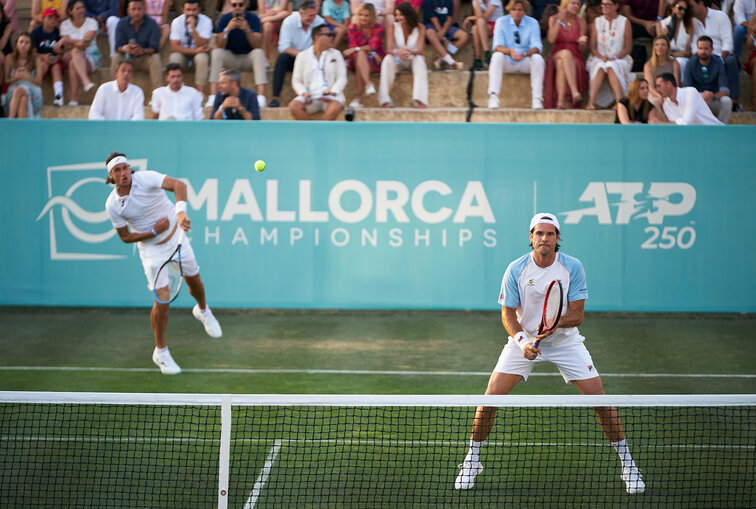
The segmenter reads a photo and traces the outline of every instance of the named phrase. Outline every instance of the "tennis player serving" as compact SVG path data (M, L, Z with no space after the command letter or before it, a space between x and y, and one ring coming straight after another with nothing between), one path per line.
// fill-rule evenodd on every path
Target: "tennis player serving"
M536 363L551 362L557 365L566 383L573 383L581 393L591 395L604 394L601 380L577 327L582 323L587 290L585 272L579 260L559 252L560 228L557 218L553 214L541 213L533 217L530 224L530 241L533 251L522 256L509 265L503 278L499 300L502 307L502 321L509 337L490 378L486 395L506 395L521 381L526 381ZM617 410L612 407L596 407L595 411L604 433L618 453L621 461L621 477L629 494L641 493L646 489L642 477L632 458ZM476 476L484 470L480 458L480 452L494 424L496 407L478 407L473 425L470 447L455 481L455 489L472 489ZM547 288L555 279L563 286L564 310L555 327L538 335ZM533 346L537 339L541 343L537 346Z
M150 291L154 290L157 282L157 295L161 289L158 274L163 263L173 255L178 246L178 228L188 232L191 224L186 212L187 187L183 182L154 171L143 171L136 173L132 170L125 154L113 152L106 160L108 175L106 182L115 185L105 204L113 225L123 242L129 243L137 242L140 255ZM180 262L185 282L197 303L193 309L193 316L203 323L206 333L212 337L221 337L223 331L205 301L205 289L199 274L199 269L190 242L182 242ZM160 302L155 298L151 314L151 320L156 346L152 358L163 374L178 374L182 370L173 359L166 345L165 336L169 312L169 299ZM175 207L164 191L172 191L176 199Z

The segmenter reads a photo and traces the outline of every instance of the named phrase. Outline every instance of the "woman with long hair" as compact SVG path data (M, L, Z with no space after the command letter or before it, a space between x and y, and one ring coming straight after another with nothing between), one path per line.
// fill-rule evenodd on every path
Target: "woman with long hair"
M39 118L42 105L41 77L37 77L36 66L36 57L34 53L31 36L28 32L22 32L18 37L13 51L6 61L6 82L9 84L7 94L9 98L8 118Z
M663 73L670 73L674 75L677 83L681 83L680 68L678 61L671 56L670 47L667 37L662 35L654 37L652 55L644 65L643 73L647 83L655 83L656 78ZM651 90L650 95L655 106L661 106L662 98L655 90Z
M379 93L379 102L383 108L394 106L388 93L393 85L398 68L411 69L413 74L413 89L412 94L413 106L419 108L426 108L428 103L428 86L427 69L423 53L425 41L425 26L419 23L418 15L412 6L407 1L396 5L394 12L394 24L393 37L386 41L388 56L382 60Z
M60 30L64 50L63 61L69 68L69 88L70 98L69 105L78 105L78 98L79 84L83 86L84 91L88 92L96 86L88 76L100 67L102 57L96 43L96 38L99 27L96 20L86 16L86 8L84 0L73 0L69 7L69 18L62 23Z
M349 48L343 51L344 57L348 58L347 68L355 72L357 89L356 97L349 105L353 108L361 108L363 96L375 94L376 90L370 79L371 72L379 72L385 55L384 46L384 27L376 22L376 12L374 6L369 3L363 3L356 10L357 22L349 25L348 32Z
M628 95L620 100L617 106L615 117L615 123L627 124L640 123L647 124L654 107L648 100L649 90L649 82L642 78L638 78L630 84L629 88Z
M688 60L692 55L692 37L694 29L692 8L687 0L676 0L672 6L670 15L657 23L657 34L662 35L666 35L670 43L671 54L678 62L681 76Z
M582 95L588 88L589 81L583 57L583 52L589 39L586 34L587 26L586 21L578 16L580 9L580 0L562 0L558 13L550 16L547 38L553 45L550 57L546 64L545 77L544 107L548 109L565 109L570 105L577 108L581 107Z
M632 47L632 31L630 21L618 12L622 4L621 0L602 0L601 6L603 15L596 19L591 29L590 42L590 56L587 62L587 69L590 75L589 98L586 110L595 110L597 104L602 107L608 107L612 102L612 94L616 104L624 96L629 87L632 64L632 58L630 54Z

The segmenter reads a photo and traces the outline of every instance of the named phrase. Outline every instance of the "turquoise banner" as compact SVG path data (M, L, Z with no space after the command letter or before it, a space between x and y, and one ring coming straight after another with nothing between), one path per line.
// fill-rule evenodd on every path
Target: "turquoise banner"
M755 312L756 298L746 289L756 281L754 228L756 184L753 151L756 128L747 126L712 127L409 123L169 122L0 121L2 143L0 305L144 306L152 303L136 248L120 242L103 207L111 188L105 184L104 160L111 151L126 152L136 170L155 170L188 182L192 242L211 304L216 307L261 308L384 308L496 309L501 279L509 262L528 251L528 225L534 211L556 213L562 224L561 250L582 260L588 280L587 310L641 311ZM260 158L268 165L260 174L252 166ZM182 294L177 305L191 305L191 297Z

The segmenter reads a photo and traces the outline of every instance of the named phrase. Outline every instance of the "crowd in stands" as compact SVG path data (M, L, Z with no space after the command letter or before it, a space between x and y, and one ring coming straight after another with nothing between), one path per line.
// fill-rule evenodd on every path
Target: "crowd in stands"
M488 69L488 108L499 108L503 73L530 74L532 109L614 108L617 123L728 123L732 111L740 111L740 71L753 75L756 68L756 0L532 0L471 0L470 16L462 16L461 0L99 0L33 0L28 30L19 29L14 0L0 0L0 75L4 113L10 117L39 117L42 106L42 79L50 73L55 106L77 105L97 86L91 75L103 64L96 36L107 35L110 67L115 79L102 84L91 99L90 119L142 119L144 100L148 96L155 119L203 120L203 107L211 108L210 119L259 119L261 108L281 107L281 92L289 74L296 97L287 105L294 118L305 120L318 111L323 119L335 119L344 108L362 108L366 98L377 93L380 107L395 107L391 95L398 71L412 71L412 107L425 108L429 105L426 43L435 54L430 61L432 70ZM144 90L131 83L135 70L149 73L152 90ZM348 72L353 73L356 90L349 103L344 94ZM242 87L241 71L253 71L255 90ZM473 60L463 63L459 50L471 43ZM184 73L192 69L193 86L184 85ZM751 78L752 109L756 109L756 86ZM64 98L63 79L68 76L68 100ZM273 85L268 91L268 71L272 68ZM161 57L162 48L170 55L165 63ZM378 75L378 91L372 81Z

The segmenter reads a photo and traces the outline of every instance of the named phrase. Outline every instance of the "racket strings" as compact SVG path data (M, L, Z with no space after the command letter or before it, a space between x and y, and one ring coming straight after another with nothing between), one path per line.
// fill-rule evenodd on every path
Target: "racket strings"
M548 329L554 326L559 316L562 302L562 293L555 286L549 293L546 299L544 317L544 328Z

